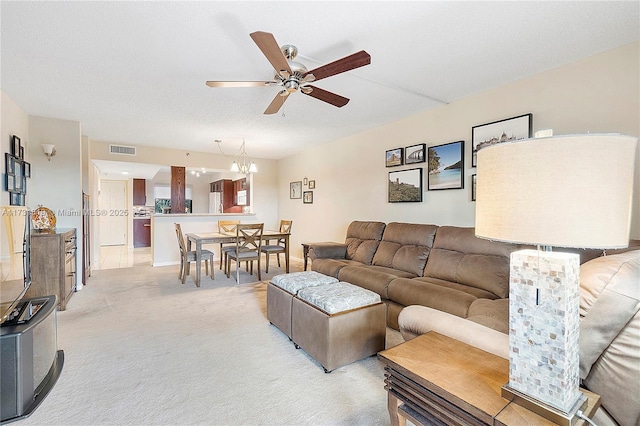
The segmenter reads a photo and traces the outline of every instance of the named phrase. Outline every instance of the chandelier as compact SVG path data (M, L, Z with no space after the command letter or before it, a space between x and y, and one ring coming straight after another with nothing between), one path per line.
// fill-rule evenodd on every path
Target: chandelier
M249 160L245 150L245 143L244 138L237 157L233 162L230 169L233 172L238 172L244 174L255 173L258 171L255 163ZM226 156L220 147L220 140L215 140L221 153Z

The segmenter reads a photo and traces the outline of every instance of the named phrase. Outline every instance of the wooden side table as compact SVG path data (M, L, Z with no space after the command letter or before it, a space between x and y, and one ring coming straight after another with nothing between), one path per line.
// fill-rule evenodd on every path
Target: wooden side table
M532 425L553 425L549 421L501 396L501 387L508 382L509 360L502 358L435 332L431 332L379 353L379 357L385 365L385 381L388 394L388 408L392 425L406 425L406 419L417 425ZM600 405L600 396L585 390L581 390L588 398L588 405L584 412L590 418ZM575 425L583 425L585 421L581 420Z

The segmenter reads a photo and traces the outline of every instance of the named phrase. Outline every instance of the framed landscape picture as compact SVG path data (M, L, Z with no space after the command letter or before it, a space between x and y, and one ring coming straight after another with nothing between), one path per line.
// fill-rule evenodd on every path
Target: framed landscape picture
M389 172L388 191L388 203L403 202L421 202L423 190L422 183L422 167L413 169L391 172Z
M405 164L421 163L425 161L425 150L426 144L419 144L411 146L405 148Z
M533 136L532 114L531 113L472 127L472 167L476 167L477 155L477 151L482 148L493 144L516 140L529 138Z
M386 151L385 160L386 167L391 167L403 165L403 148L395 148L397 149L388 150Z
M428 148L428 190L462 189L464 185L463 181L464 167L464 141L458 141Z

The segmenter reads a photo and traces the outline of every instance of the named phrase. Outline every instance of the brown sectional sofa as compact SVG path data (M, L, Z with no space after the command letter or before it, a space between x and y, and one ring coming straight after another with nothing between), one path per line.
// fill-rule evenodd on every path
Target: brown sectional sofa
M312 270L358 285L378 293L387 305L387 326L398 329L398 315L405 306L420 305L433 308L492 327L504 332L504 306L508 304L509 254L520 246L484 240L475 237L473 228L392 222L387 224L381 222L353 221L348 228L345 243L309 245L309 256L312 261Z

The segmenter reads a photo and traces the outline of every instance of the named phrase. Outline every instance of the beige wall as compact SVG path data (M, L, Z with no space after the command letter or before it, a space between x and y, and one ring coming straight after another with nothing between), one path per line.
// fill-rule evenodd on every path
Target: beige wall
M28 206L33 209L41 205L49 208L54 211L57 217L56 228L76 228L77 237L76 241L77 249L77 287L82 288L81 272L82 248L82 157L82 143L81 126L79 122L34 116L29 116L29 134L30 142L29 149L32 171L32 177L28 185ZM55 144L56 153L49 162L41 149L41 144Z
M555 134L614 132L638 136L640 131L639 42L623 47L484 92L414 116L347 138L311 148L299 154L280 160L278 192L280 217L293 220L292 255L301 256L300 243L306 241L343 241L348 224L353 220L397 221L462 226L475 226L475 203L471 201L470 179L476 168L471 168L471 130L473 126L532 112L534 130L553 129ZM385 150L422 143L433 146L458 140L465 140L464 189L432 191L425 190L422 203L386 203L388 171L413 168L409 166L385 168L384 158ZM313 204L303 204L301 199L289 200L289 182L305 178L317 180ZM640 154L637 153L631 238L640 238L640 172Z

